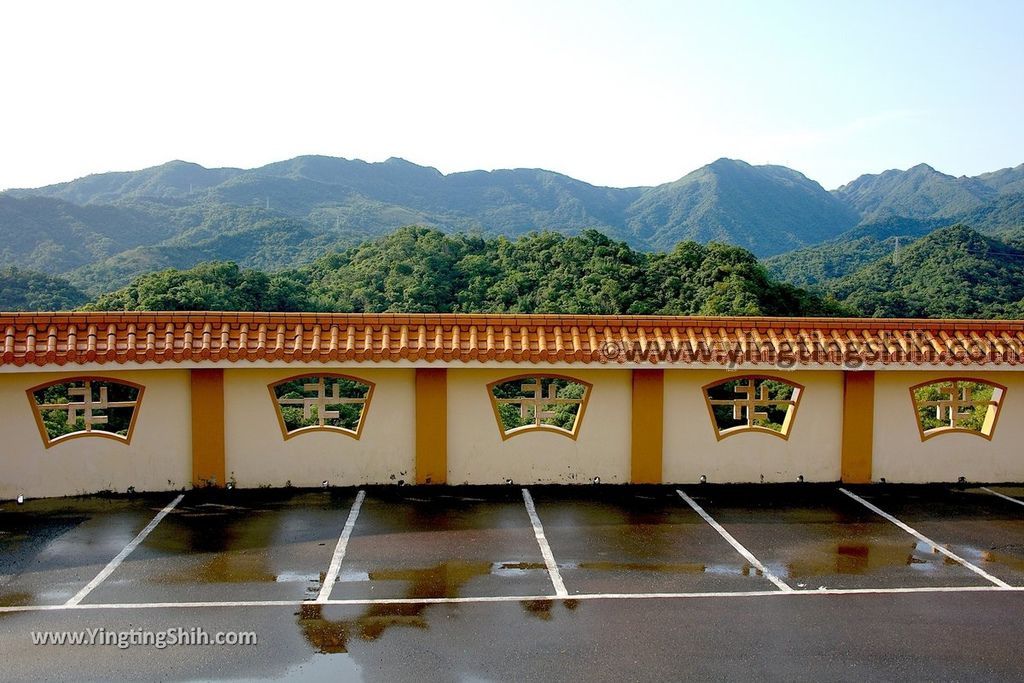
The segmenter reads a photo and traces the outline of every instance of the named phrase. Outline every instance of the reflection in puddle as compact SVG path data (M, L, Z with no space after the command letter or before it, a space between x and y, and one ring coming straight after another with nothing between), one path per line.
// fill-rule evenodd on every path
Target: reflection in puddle
M520 602L524 611L529 615L548 622L552 619L554 606L559 602L568 610L575 610L579 604L579 600L571 599L565 599L561 600L525 600Z
M270 507L251 507L214 503L203 503L180 510L165 520L161 532L149 536L145 542L146 547L173 555L210 555L197 566L191 565L160 576L155 581L165 584L209 583L259 583L317 581L320 576L304 574L289 570L277 572L268 567L269 551L284 542L295 542L294 535L287 527L289 520L289 509L279 514L266 514L272 511Z
M187 583L245 583L276 582L277 576L266 569L266 556L262 553L227 553L215 555L198 567L189 566L177 571L160 576L156 581L163 584Z
M1016 544L1009 544L1007 545L996 546L991 549L984 550L974 547L968 547L966 553L969 557L983 562L996 564L1012 568L1018 571L1024 572L1024 556L1021 555L1024 550L1024 546Z
M32 600L34 596L30 593L24 592L14 592L0 595L0 606L5 607L23 606L31 604Z
M363 641L376 641L390 627L429 628L424 613L432 605L428 603L385 603L369 605L363 613L356 618L332 621L324 618L322 613L323 605L303 604L297 614L299 625L307 641L321 653L346 653L350 639L357 638ZM508 562L502 563L453 561L426 568L373 570L367 573L368 580L408 582L404 597L408 599L458 597L466 584L475 578L487 575L537 570L546 571L544 564L524 562ZM547 620L551 618L552 600L523 601L523 608L529 614ZM571 611L577 607L578 601L568 599L559 601Z
M422 603L370 604L364 613L352 620L330 621L323 618L321 605L303 605L300 610L298 622L307 641L322 653L346 653L348 640L354 636L366 641L377 640L389 627L398 626L426 629L428 624L422 613L431 605ZM375 570L368 573L369 580L392 581L405 581L409 583L405 597L412 598L438 598L459 595L464 585L473 578L490 574L493 566L490 562L470 563L455 561L428 568L384 570Z
M398 626L425 629L429 626L422 613L431 605L420 603L388 604L369 605L363 614L353 619L346 619L334 621L326 619L322 616L323 605L306 603L302 605L298 614L298 623L306 640L320 653L335 654L348 652L348 643L351 638L356 637L364 641L376 641L389 627Z
M794 578L835 574L848 575L859 575L894 567L907 566L919 571L932 572L947 564L959 565L956 561L939 553L936 549L927 544L910 542L904 543L880 543L849 541L834 544L820 552L801 553L801 558L785 565L787 577Z
M390 569L374 570L367 573L370 581L405 581L410 583L406 597L423 597L434 598L458 596L463 586L471 579L490 574L492 569L492 562L473 562L454 561L444 563L428 568L400 569Z
M589 561L577 563L575 566L581 569L587 569L603 571L627 571L669 573L704 573L708 567L702 563L654 563L632 562Z

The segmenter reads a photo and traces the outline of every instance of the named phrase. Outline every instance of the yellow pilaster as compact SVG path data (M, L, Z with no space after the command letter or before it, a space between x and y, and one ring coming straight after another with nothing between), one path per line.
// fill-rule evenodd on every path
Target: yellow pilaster
M660 369L635 369L632 373L631 479L631 483L662 483L664 399L664 371Z
M211 485L222 486L226 483L225 459L224 384L224 371L220 368L190 370L191 386L192 471L192 478L194 486L204 486Z
M844 384L841 471L841 478L844 483L869 483L872 479L873 435L873 419L875 380L875 371L844 371Z
M416 368L415 373L415 475L417 484L443 484L447 482L447 368Z

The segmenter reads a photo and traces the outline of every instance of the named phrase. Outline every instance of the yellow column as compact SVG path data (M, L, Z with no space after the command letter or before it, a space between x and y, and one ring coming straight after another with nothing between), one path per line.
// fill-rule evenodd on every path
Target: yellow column
M195 486L204 486L211 485L222 486L226 483L225 462L225 443L223 369L219 368L191 370L192 481Z
M869 483L872 479L873 435L873 418L875 375L874 371L844 371L844 386L841 465L841 478L844 483Z
M415 474L417 484L445 484L447 480L447 368L416 368L415 375Z
M631 479L631 483L662 483L663 433L664 407L664 371L659 369L635 369L632 373Z

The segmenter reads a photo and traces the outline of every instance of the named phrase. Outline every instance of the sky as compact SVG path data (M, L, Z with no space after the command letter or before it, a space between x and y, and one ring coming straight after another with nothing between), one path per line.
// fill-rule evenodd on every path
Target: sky
M0 188L39 186L105 171L139 169L179 158L211 167L252 167L309 153L379 161L395 156L445 171L524 167L551 169L597 185L630 186L666 183L722 156L793 167L831 190L861 174L925 163L951 175L970 175L1024 163L1024 2L1010 1L671 1L365 2L190 2L35 1L6 4L0 24Z

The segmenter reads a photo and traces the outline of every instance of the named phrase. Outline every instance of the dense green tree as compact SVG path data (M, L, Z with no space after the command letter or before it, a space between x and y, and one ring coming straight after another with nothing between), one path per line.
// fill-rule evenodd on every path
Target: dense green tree
M129 286L98 298L88 308L126 310L300 310L370 312L491 312L610 314L720 314L741 315L842 313L836 304L773 280L753 255L741 248L719 244L681 243L669 254L646 254L591 229L574 238L546 231L512 240L461 234L450 235L428 228L407 226L386 237L318 258L311 265L269 275L256 270L243 270L233 263L207 263L188 270L169 269L139 277Z
M82 305L86 300L86 295L63 278L13 267L0 268L0 310L15 311L58 310L69 310Z
M845 277L826 284L823 289L850 306L876 317L1013 318L1024 317L1024 252L1006 243L984 236L963 224L934 231L902 250L898 261L888 256Z
M297 291L293 283L283 278L270 276L257 270L241 270L235 263L205 263L188 270L167 269L139 277L131 285L111 293L102 295L86 306L86 310L270 310L287 311L300 310L305 307L305 295Z

